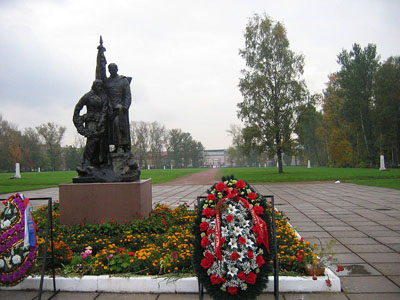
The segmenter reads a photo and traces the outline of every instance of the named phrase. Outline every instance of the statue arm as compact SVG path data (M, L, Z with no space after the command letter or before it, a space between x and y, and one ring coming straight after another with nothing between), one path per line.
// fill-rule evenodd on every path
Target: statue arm
M124 84L124 92L123 96L124 98L122 102L125 109L126 108L128 110L131 104L131 98L130 81L129 82L128 78L125 77Z
M80 112L82 109L86 104L87 94L85 94L78 102L75 107L73 115L73 122L74 124L77 129L78 133L85 136L86 132L86 130L84 126L84 120L82 116L80 116Z

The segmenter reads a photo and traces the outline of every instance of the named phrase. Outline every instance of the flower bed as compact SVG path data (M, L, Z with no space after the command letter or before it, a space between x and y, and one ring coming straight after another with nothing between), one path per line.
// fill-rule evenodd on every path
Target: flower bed
M194 237L192 230L197 211L190 210L184 205L172 209L166 206L157 206L152 212L150 218L133 220L130 224L122 225L117 224L112 220L105 221L97 225L83 224L69 228L59 224L59 215L58 204L54 203L53 216L55 224L54 229L55 269L60 276L107 275L113 274L138 275L158 275L173 274L177 276L181 274L194 274L192 266L192 256L194 249ZM291 227L286 216L281 212L275 211L278 239L278 254L281 268L280 275L305 276L304 266L317 257L310 242L297 238L295 230ZM41 234L45 227L47 209L45 205L33 213L38 229L38 244L43 246L44 238ZM50 245L48 251L50 255Z
M58 277L76 277L70 279L75 282L81 278L84 286L87 280L105 280L103 276L89 276L94 275L119 276L135 280L145 280L136 277L142 275L165 276L182 277L193 276L192 258L194 251L194 241L193 226L197 211L190 210L184 205L172 209L166 206L160 205L153 210L149 218L132 220L130 224L122 225L116 224L112 219L96 225L84 224L68 228L59 224L59 214L58 203L54 203L53 211L54 225L54 240L55 260L54 264ZM288 222L288 218L281 212L275 211L278 239L278 254L281 264L280 275L298 276L298 280L306 280L304 269L305 265L318 261L314 246L300 238ZM38 227L38 242L41 254L44 241L43 234L46 222L47 207L43 206L33 213ZM34 287L39 277L30 277L19 285L22 289ZM194 284L191 278L180 279L190 285L189 289L176 288L177 292L192 292ZM324 285L330 289L331 272L324 276L318 278L328 281ZM272 215L271 205L266 204L265 213ZM318 291L323 291L317 287L322 284L316 282L315 286ZM69 279L65 278L67 286L64 290L68 290ZM36 264L36 274L38 274L40 266ZM289 287L287 291L297 291ZM50 255L50 245L47 249ZM285 281L285 276L280 278ZM296 283L302 285L305 283Z

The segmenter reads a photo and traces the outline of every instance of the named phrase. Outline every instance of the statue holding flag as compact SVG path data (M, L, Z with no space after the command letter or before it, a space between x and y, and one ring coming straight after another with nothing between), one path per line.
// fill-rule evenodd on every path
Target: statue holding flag
M74 178L72 182L108 182L137 181L140 177L140 171L134 161L131 149L129 118L129 109L131 102L131 94L130 87L131 77L127 77L118 75L118 68L116 64L112 63L107 66L111 75L107 78L106 71L107 61L104 54L106 50L103 46L103 40L100 36L100 45L98 46L97 63L94 83L91 91L83 96L75 107L73 119L75 125L79 133L87 137L87 143L81 165L77 167L79 177ZM82 116L80 112L85 105L88 112Z

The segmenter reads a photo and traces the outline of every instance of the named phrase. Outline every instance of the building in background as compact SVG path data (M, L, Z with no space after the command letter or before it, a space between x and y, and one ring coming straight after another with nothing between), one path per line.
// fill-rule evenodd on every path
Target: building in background
M204 165L207 167L226 167L231 165L228 155L228 154L227 150L223 149L218 149L216 150L205 150L204 153Z

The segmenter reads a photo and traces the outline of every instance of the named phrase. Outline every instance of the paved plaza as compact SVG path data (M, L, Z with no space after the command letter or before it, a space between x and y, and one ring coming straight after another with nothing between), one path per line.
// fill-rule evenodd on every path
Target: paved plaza
M318 238L325 242L333 239L337 241L333 248L340 263L346 267L346 271L338 273L341 279L342 293L281 294L279 299L292 300L300 299L309 300L340 300L344 299L357 300L383 300L400 299L400 190L396 190L342 183L281 183L271 184L253 185L262 195L274 195L277 208L287 214L291 223L304 238L313 243L318 243ZM153 185L153 206L158 203L167 204L173 207L186 202L190 207L194 206L197 196L204 195L210 185L186 184L188 185ZM126 300L130 299L145 300L162 300L199 299L197 294L122 294L100 293L73 293L63 292L51 299L108 300ZM0 291L0 300L17 300L32 299L37 292L31 291ZM25 191L25 195L31 198L38 197L51 197L58 201L58 188L51 188L35 191ZM258 299L274 299L273 294L264 294ZM42 205L44 202L37 201L34 206ZM0 198L4 198L11 194L2 194ZM49 294L45 293L42 299L47 299ZM204 299L210 299L207 295Z

